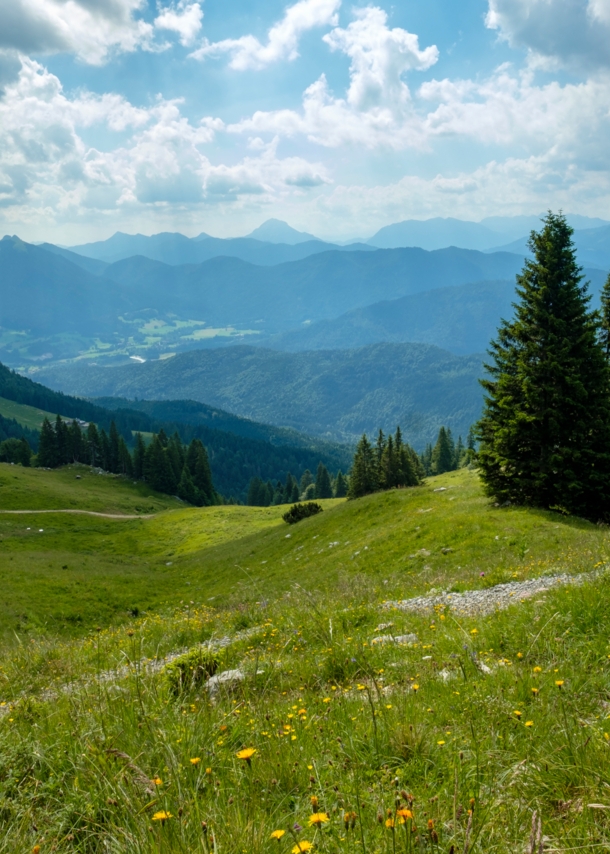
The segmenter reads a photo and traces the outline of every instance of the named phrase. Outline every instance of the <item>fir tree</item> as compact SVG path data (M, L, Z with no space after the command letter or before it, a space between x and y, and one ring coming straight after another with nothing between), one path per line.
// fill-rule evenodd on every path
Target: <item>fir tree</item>
M70 437L68 427L61 416L57 415L54 427L56 437L57 455L57 465L61 466L70 462Z
M37 458L37 466L47 468L54 468L59 465L58 458L57 438L53 427L47 417L45 417L42 424L40 434Z
M348 484L346 479L341 470L339 470L336 478L334 490L334 494L336 498L341 498L347 495L348 488Z
M129 477L133 477L133 463L131 455L123 437L119 436L118 457L118 472Z
M100 438L95 424L91 422L88 426L87 431L86 445L87 451L87 460L90 465L95 466L100 464L101 455Z
M153 438L146 451L144 463L144 473L146 482L154 489L160 492L168 494L175 494L177 486L172 468L165 449L162 444L157 434Z
M197 492L187 465L185 463L177 489L177 494L179 498L188 503L193 505L197 505Z
M308 486L314 482L313 476L309 469L306 469L303 473L301 477L300 484L300 490L301 494L304 494Z
M375 492L378 488L378 471L376 455L376 451L371 445L366 435L363 435L357 447L351 472L348 497L352 499L361 497L370 493Z
M560 507L569 512L596 520L610 517L610 371L600 339L600 323L597 315L590 310L586 284L576 261L571 229L563 215L547 214L540 232L531 234L529 246L535 258L526 261L522 272L517 278L519 299L513 321L503 321L489 351L493 362L486 366L490 378L481 381L486 393L483 416L478 426L479 450L478 457L486 492L499 500L547 508Z
M109 471L110 462L111 458L110 447L108 436L103 428L99 433L100 457L99 465L104 471Z
M70 460L74 462L79 462L84 461L86 455L85 444L83 437L82 431L77 421L73 420L68 430L68 443L69 451L68 455Z
M450 434L444 427L440 427L437 441L432 452L431 465L431 473L436 475L451 471L455 468L454 462L455 452Z
M330 477L328 471L322 462L320 462L317 469L315 485L316 486L315 493L316 498L321 499L332 498L332 487Z
M133 475L138 481L144 478L144 462L146 451L146 446L142 435L139 431L135 436L135 444L133 456Z

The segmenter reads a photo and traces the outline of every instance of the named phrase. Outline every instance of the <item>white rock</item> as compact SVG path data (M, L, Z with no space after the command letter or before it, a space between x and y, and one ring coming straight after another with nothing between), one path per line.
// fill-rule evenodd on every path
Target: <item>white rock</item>
M242 671L238 669L232 669L216 674L209 679L206 684L206 687L209 693L213 694L217 692L221 686L229 687L244 680L244 675Z

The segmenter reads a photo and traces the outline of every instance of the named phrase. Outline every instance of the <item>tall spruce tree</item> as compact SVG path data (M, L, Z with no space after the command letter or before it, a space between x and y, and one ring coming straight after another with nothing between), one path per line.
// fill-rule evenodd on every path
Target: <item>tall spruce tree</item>
M352 469L350 475L348 497L352 499L360 497L376 491L379 485L377 459L376 449L373 448L364 434L358 444L355 454Z
M316 475L315 487L316 485L315 497L321 499L332 498L332 487L330 477L328 471L322 462L319 462Z
M59 465L57 438L53 426L46 416L42 423L39 440L39 445L37 457L37 466L47 468L54 468Z
M431 462L431 473L437 475L454 470L455 466L455 447L450 432L445 427L441 427L438 436L437 441L432 451Z
M336 498L341 498L347 496L348 485L347 481L341 470L339 470L335 481L334 494Z
M527 260L518 278L514 320L502 322L489 351L492 361L486 367L490 377L481 381L486 393L482 419L478 425L479 450L478 457L486 492L499 500L547 508L560 508L594 520L610 518L610 371L600 339L600 322L597 314L590 310L588 288L576 259L571 230L564 216L549 212L539 233L532 232L529 243L534 259Z

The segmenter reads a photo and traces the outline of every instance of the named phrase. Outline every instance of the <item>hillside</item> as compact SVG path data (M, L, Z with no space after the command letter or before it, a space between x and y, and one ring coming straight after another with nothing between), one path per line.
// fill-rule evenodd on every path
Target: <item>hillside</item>
M219 508L173 511L134 521L34 515L29 523L46 529L31 535L18 517L0 517L4 553L2 625L15 633L1 639L0 743L11 770L4 798L6 851L28 851L41 844L67 852L79 845L170 854L203 849L258 854L308 849L305 842L325 851L451 851L512 853L532 850L527 841L533 826L546 851L596 852L608 846L607 781L610 770L607 729L608 638L608 531L558 514L489 506L481 494L476 473L461 471L411 490L398 490L353 502L328 502L323 513L286 531L277 509ZM227 681L214 689L207 677L217 668Z
M188 398L229 410L244 417L275 424L337 441L354 441L365 431L373 434L381 427L388 432L400 424L406 441L418 448L435 438L441 424L449 425L456 434L466 435L469 427L479 416L482 398L478 379L482 371L481 356L458 357L432 346L408 344L378 344L356 350L307 352L294 354L244 346L179 354L172 359L114 368L68 366L49 369L40 374L49 385L78 394L156 399Z
M380 342L404 343L417 342L438 346L458 355L463 355L486 351L490 342L495 336L501 319L512 317L515 296L515 280L474 282L411 295L394 300L385 301L351 311L335 319L319 321L287 332L271 336L259 344L291 352L324 349L350 349ZM606 275L602 270L588 269L585 274L591 285L592 306L599 306L599 297Z
M110 407L106 408L83 398L64 395L0 366L0 412L24 425L23 433L36 450L37 441L28 428L37 427L45 412L92 422L108 430L112 420L130 445L135 431L150 433L163 429L169 435L177 431L185 443L198 437L207 448L215 486L222 495L245 502L250 478L260 477L264 480L285 481L288 471L299 477L305 469L315 470L321 460L331 472L349 469L352 456L351 448L302 435L294 430L280 429L239 418L217 409L190 401L173 401L158 404L141 401L131 409L128 401L110 401ZM0 434L15 435L10 429L11 422L3 421L0 425Z

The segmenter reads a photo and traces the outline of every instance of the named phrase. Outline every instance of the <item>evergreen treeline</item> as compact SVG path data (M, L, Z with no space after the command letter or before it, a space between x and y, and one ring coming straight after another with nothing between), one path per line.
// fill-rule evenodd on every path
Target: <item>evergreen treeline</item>
M491 363L486 366L490 378L481 381L486 392L483 416L477 428L480 445L478 460L487 493L500 501L560 510L595 520L610 520L610 276L602 295L601 314L591 310L587 283L583 282L582 268L577 264L572 231L564 216L548 213L539 232L532 232L529 243L533 258L526 261L517 281L518 300L512 321L503 321L490 348Z
M214 488L207 451L200 439L194 438L187 447L176 432L169 439L163 429L154 435L147 447L141 433L136 434L133 456L112 420L108 434L102 427L99 431L94 423L90 423L84 431L75 420L70 423L58 416L53 424L45 417L40 433L37 466L54 468L71 463L81 463L102 468L106 471L145 481L154 490L176 496L187 502L201 507L219 503L220 499Z
M317 467L315 480L309 469L305 469L299 481L289 472L285 482L277 481L275 484L270 480L265 483L261 478L255 477L250 482L247 500L248 504L254 506L267 506L293 503L303 500L322 499L336 497L345 497L347 493L348 483L347 479L340 470L333 479L324 464L320 461Z
M441 426L435 445L428 444L419 458L426 475L436 475L455 470L466 465L474 459L476 439L474 428L470 428L465 447L461 435L455 443L451 430Z
M416 452L407 444L403 442L399 426L394 436L385 436L380 429L375 446L371 444L366 435L363 435L357 447L349 479L348 498L357 498L375 492L400 487L415 486L421 482L425 474L421 461Z

